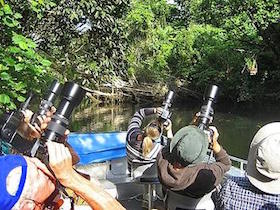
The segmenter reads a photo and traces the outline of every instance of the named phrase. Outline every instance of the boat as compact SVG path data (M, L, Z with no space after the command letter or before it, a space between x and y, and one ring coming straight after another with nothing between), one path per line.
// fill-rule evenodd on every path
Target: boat
M80 157L80 162L76 165L77 169L99 180L107 192L108 192L114 197L127 209L132 209L134 210L143 209L143 205L147 209L165 209L164 197L161 192L161 186L157 178L158 177L136 177L128 173L126 155L126 132L105 132L103 133L70 133L67 140ZM230 170L225 174L225 178L228 176L245 176L245 169L247 161L233 156L229 156L233 163L233 165ZM143 200L143 192L146 192L147 198Z

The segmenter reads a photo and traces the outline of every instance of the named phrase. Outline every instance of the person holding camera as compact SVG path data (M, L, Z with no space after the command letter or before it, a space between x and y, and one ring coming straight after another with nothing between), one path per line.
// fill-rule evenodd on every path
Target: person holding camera
M218 140L219 134L216 128L212 126L209 127L213 132L213 136L207 135L205 132L194 125L190 125L180 129L174 136L169 145L163 148L157 157L158 173L159 179L164 188L164 191L169 190L179 194L194 198L200 198L212 191L215 187L221 183L224 175L231 167L231 162L229 156L219 143ZM216 162L208 163L207 151L210 141Z
M161 139L164 128L167 132L167 138L173 138L172 129L172 125L171 120L167 120L166 123L161 123L158 118L162 112L162 107L157 108L143 108L136 112L130 122L127 133L126 140L126 148L127 154L128 166L129 172L131 169L131 165L133 160L148 161L156 160L155 159L158 153L162 149ZM158 119L152 120L142 131L141 126L145 118L152 115L156 115Z
M0 209L11 210L9 209L18 210L22 209L29 210L36 210L43 209L53 194L52 193L56 190L57 181L63 186L72 190L79 196L85 200L92 209L124 209L118 201L117 201L103 189L97 180L88 180L81 176L77 171L73 169L72 162L72 156L68 148L63 144L51 141L46 143L49 157L49 168L38 159L20 155L5 155L0 157ZM25 113L25 119L20 129L27 137L31 139L35 137L38 138L50 120L50 116L44 117L46 116L41 117L39 125L35 126L31 125L28 120L32 112L27 111ZM60 201L53 205L53 209L58 209L63 202ZM51 169L53 173L51 173L49 169Z

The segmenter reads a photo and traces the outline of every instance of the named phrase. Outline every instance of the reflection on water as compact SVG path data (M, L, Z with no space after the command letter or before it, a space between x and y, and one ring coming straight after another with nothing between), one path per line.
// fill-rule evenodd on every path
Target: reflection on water
M224 148L232 155L246 159L250 142L257 130L263 125L274 120L273 117L266 117L272 115L263 114L249 118L244 116L240 116L236 114L222 113L216 111L214 118L214 125L217 127L220 134L219 141ZM125 131L132 116L139 107L132 104L99 106L86 104L78 109L73 117L71 127L71 131L80 132L98 132L121 131ZM196 109L185 107L176 107L172 109L173 132L175 132L182 127L189 124L195 112L199 111L199 107Z

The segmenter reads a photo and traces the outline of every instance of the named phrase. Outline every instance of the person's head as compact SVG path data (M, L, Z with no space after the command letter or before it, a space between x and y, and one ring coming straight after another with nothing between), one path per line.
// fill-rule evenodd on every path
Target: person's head
M203 161L207 155L207 150L209 142L207 136L202 130L197 127L193 125L189 125L180 129L174 136L170 143L170 153L173 154L174 160L176 161L172 164L177 166L175 167L184 167L191 164L195 164L203 162Z
M143 156L147 156L149 154L153 147L153 141L159 138L162 130L162 126L160 122L157 120L153 120L145 127L144 132L143 144L142 146Z
M249 178L250 183L260 190L266 193L273 194L280 194L280 122L275 122L266 125L261 128L255 135L251 143L249 151L247 169L246 169L248 180Z
M25 157L18 155L8 155L6 156L0 157L0 209L14 209L12 210L22 209L26 210L41 209L45 200L49 197L54 190L55 186L53 177L48 170L44 164L35 158L31 158Z

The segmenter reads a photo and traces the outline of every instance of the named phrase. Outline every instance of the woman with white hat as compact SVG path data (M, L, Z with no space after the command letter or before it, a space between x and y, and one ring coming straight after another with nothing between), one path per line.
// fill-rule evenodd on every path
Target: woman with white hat
M229 177L223 185L216 198L216 209L267 209L272 210L280 209L280 122L275 122L263 126L255 135L251 143L248 158L248 162L245 177Z

